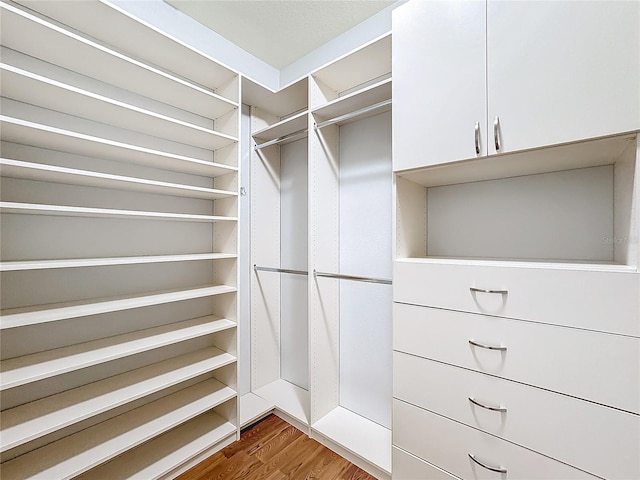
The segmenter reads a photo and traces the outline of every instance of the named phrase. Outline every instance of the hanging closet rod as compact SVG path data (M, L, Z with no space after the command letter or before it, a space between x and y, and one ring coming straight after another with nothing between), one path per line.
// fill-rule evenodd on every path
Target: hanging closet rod
M309 129L302 129L266 142L259 144L254 147L254 150L258 150L274 144L280 143L286 140L291 140L298 137L302 137L307 135Z
M364 282L385 284L392 285L392 280L388 279L384 279L369 277L357 276L340 274L321 272L314 270L313 273L314 277L325 277Z
M307 271L288 269L269 267L265 267L254 265L254 270L257 271L262 271L282 273L292 274L299 275L308 275Z
M363 115L370 112L374 111L391 104L393 100L389 99L375 104L337 117L315 124L315 129L319 129L324 127L330 125L349 119Z

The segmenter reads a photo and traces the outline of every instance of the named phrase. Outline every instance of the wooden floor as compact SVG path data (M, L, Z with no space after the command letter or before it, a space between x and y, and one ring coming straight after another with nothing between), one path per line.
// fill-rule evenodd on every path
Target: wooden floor
M374 480L376 479L330 450L310 438L275 415L270 415L260 422L242 432L240 441L233 443L179 476L177 480L338 480Z

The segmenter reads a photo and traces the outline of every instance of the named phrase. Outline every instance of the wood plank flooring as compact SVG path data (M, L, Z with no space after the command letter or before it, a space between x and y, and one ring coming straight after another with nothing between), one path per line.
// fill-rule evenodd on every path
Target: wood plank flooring
M176 480L375 480L375 478L301 432L275 415L269 415L265 419L242 432L240 440L223 449L179 476Z

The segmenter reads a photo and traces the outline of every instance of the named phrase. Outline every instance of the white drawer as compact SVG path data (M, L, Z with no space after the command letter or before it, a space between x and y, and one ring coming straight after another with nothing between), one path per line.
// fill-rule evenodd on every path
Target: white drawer
M392 447L392 463L393 480L458 480L457 478L430 464L417 457L406 452L396 447Z
M394 263L394 301L399 302L514 318L636 336L640 336L640 275L632 272L615 272L561 269L492 266L400 260ZM472 292L471 288L508 292L507 294Z
M486 434L472 428L398 400L394 400L393 433L393 444L463 479L514 480L557 480L596 479L592 475L491 435ZM494 472L475 463L468 455L474 455L478 461L492 467L499 467L507 470L506 474Z
M640 416L491 376L394 351L394 397L521 445L604 478L626 480L640 477ZM486 406L506 408L506 412L492 411L471 403L469 397Z
M611 406L635 413L640 413L640 339L543 324L394 303L394 349L400 351L502 377ZM507 347L506 351L491 350L471 345L468 340L487 345Z

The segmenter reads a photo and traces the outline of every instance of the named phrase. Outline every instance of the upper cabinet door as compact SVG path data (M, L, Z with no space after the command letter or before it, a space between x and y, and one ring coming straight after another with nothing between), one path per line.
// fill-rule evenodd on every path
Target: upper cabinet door
M485 72L486 56L486 3L474 1L421 1L415 0L398 7L393 13L393 155L394 171L467 159L487 154L486 76ZM476 154L476 133L480 152Z
M526 149L596 137L640 129L640 1L533 1L489 0L487 7L487 69L489 124L490 135L489 154ZM493 141L495 117L499 117L499 151Z

